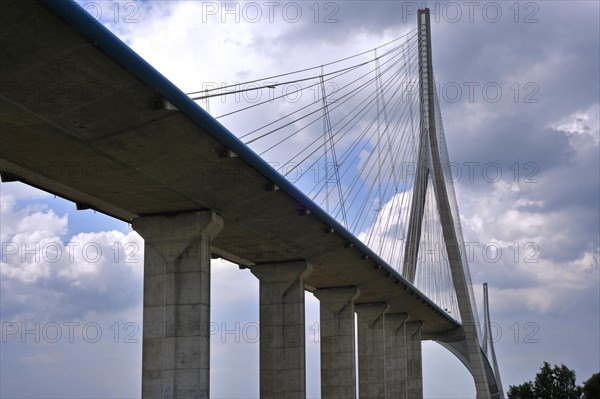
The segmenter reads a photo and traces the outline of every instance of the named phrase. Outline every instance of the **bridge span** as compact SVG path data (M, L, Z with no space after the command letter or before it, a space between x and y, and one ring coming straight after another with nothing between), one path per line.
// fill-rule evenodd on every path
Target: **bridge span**
M357 380L361 398L422 397L421 364L421 339L444 341L474 373L479 397L498 397L498 388L486 356L474 355L467 342L478 340L477 325L468 326L468 319L457 321L355 236L93 18L71 1L15 1L1 28L1 100L0 169L3 182L20 181L75 202L78 209L92 209L131 223L145 240L142 397L209 397L210 257L220 257L250 269L260 282L260 398L305 398L304 335L304 289L313 293L321 302L321 325L329 327L321 332L322 397L333 398L355 397ZM78 95L52 98L39 94L39 89L59 84L77 91ZM358 316L358 364L355 364L355 312Z

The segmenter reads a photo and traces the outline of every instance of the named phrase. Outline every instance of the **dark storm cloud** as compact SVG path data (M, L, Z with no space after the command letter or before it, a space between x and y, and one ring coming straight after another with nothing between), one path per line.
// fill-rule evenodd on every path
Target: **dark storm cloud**
M339 2L327 2L321 3L318 19L313 8L303 7L304 17L280 38L282 46L288 49L298 41L319 43L319 45L326 44L335 44L339 42L344 42L362 31L380 34L387 29L403 27L410 31L415 28L416 16L408 17L407 23L402 23L402 2L388 1L343 1Z
M526 213L548 215L559 213L565 215L562 224L553 226L556 232L547 231L545 241L540 243L542 256L557 262L574 260L598 245L598 166L599 162L598 149L591 136L580 137L548 128L550 124L567 117L572 113L586 110L599 101L599 65L598 4L590 2L570 3L552 2L539 4L538 22L533 24L515 23L509 18L496 23L440 23L433 26L435 66L439 83L456 82L477 82L482 86L487 82L496 82L502 87L504 96L497 104L476 96L472 104L465 96L457 103L441 100L452 161L459 162L477 161L483 165L493 160L502 167L503 179L509 183L514 181L514 173L509 167L518 161L521 170L520 192L513 198L539 202L538 206L520 209ZM509 85L520 82L520 89L527 82L534 82L539 89L535 97L538 103L526 103L521 96L515 102ZM471 184L465 178L458 182L464 192L479 195L491 194L491 184L478 175L479 181ZM528 186L521 184L526 171L522 167L531 161L539 169L534 177L537 182ZM460 128L469 124L469 120L478 121L478 129L466 132Z

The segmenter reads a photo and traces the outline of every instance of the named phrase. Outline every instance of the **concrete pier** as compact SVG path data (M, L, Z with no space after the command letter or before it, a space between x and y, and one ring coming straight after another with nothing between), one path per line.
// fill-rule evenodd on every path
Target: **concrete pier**
M386 392L387 398L404 399L409 398L408 393L407 359L406 330L405 322L408 320L408 313L397 313L389 314L385 314L385 327L386 335L385 339L386 349L386 369L385 376Z
M412 321L406 323L406 343L407 349L408 383L408 398L423 398L422 363L421 328L423 323L420 321Z
M210 353L209 335L210 309L210 241L222 230L223 220L213 212L206 211L172 216L143 217L133 220L133 228L145 239L144 272L142 388L142 398L178 398L183 397L193 399L209 397L209 375Z
M312 271L312 266L305 261L295 261L291 262L255 265L251 269L252 273L259 279L260 320L260 399L306 399L305 340L305 313L304 280Z
M354 300L359 296L359 290L355 287L341 287L328 289L319 289L314 292L315 297L320 300L320 331L321 397L325 399L343 399L356 397L356 368Z
M359 398L380 399L386 398L385 381L385 313L389 309L389 305L385 303L375 303L373 304L359 304L355 306L355 310L358 316L358 340Z

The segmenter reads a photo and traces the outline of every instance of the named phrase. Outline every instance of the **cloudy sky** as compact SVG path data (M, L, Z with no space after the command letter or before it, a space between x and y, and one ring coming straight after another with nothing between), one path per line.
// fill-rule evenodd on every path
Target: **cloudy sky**
M580 383L600 369L599 172L600 53L599 2L550 2L427 2L432 10L434 64L450 157L459 166L456 187L465 237L468 244L475 294L480 301L482 282L489 282L497 352L504 388L533 378L544 360L575 369ZM75 211L75 205L19 183L0 184L2 258L0 271L2 339L0 357L1 397L139 397L141 372L141 321L143 240L126 224L92 211ZM130 1L126 2L82 1L84 7L185 92L206 88L207 83L237 82L321 64L373 48L415 28L415 9L422 3L384 1L356 2L248 2L239 4L216 2ZM211 344L211 396L217 398L258 398L256 323L258 319L258 282L247 270L217 259L213 263L212 299L213 337ZM424 343L424 381L426 398L466 398L475 396L470 376L459 362L435 343ZM309 397L319 397L318 341L314 335L319 303L307 294L307 390Z

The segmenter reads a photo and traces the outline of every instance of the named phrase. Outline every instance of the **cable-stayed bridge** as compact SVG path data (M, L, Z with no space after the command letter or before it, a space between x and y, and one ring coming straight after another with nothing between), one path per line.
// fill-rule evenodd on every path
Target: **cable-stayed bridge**
M76 4L62 1L16 2L2 27L2 124L0 166L3 181L21 181L76 202L78 209L93 209L129 222L145 238L142 397L209 397L210 257L222 257L251 270L260 283L260 398L305 398L304 291L309 290L320 300L322 398L422 398L421 340L435 340L455 354L472 373L478 397L503 397L490 331L489 310L485 299L485 322L480 325L467 262L433 70L429 11L420 10L416 28L380 47L318 66L225 87L213 87L185 95ZM48 87L59 82L77 94L53 98L31 95L24 87Z

